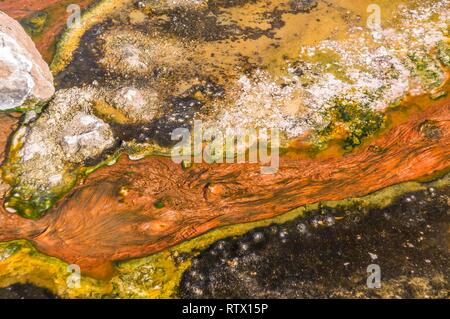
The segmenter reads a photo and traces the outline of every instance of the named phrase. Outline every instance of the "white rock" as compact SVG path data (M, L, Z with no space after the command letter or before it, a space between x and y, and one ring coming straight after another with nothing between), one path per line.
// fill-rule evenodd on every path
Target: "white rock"
M26 33L18 22L8 16L0 11L0 110L6 110L15 108L23 104L27 99L32 98L38 100L48 100L54 93L53 78L47 64L42 59L30 37Z

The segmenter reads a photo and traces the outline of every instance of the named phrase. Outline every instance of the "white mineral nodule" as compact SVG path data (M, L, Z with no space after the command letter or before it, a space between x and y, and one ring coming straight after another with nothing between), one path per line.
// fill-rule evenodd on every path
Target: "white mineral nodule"
M91 88L72 88L58 91L52 100L36 120L25 127L20 141L22 145L19 152L20 159L15 165L16 172L20 177L21 183L29 188L37 191L50 190L54 187L63 186L73 169L80 166L87 158L98 158L107 149L114 146L115 141L112 130L108 124L93 114L90 108L97 91Z
M157 92L149 88L144 89L138 89L133 87L125 86L117 90L108 101L116 108L122 112L135 123L150 122L156 118L160 112L160 105L161 103L160 98Z
M48 66L39 53L31 39L18 22L0 11L0 110L6 110L15 108L21 105L29 99L42 100L48 100L54 93L53 78Z

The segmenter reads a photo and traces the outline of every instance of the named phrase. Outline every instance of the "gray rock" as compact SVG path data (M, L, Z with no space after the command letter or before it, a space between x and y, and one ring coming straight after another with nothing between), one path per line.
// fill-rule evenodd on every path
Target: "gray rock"
M19 23L2 12L0 12L0 110L6 110L15 108L21 105L29 99L38 100L48 100L54 93L53 78L48 66L42 58L31 39L26 33Z

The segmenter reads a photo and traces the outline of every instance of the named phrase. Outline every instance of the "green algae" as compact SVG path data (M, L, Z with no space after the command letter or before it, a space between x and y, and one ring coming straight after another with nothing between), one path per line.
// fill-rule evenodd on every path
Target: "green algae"
M450 67L450 44L447 42L442 41L438 43L437 50L437 56L440 62L446 67Z
M100 168L110 165L116 162L121 153L117 152L109 156L95 165L91 166L83 166L71 171L65 172L64 176L65 182L60 186L48 191L40 191L29 185L23 185L17 172L14 167L14 163L18 160L18 150L21 149L12 143L8 159L1 168L2 176L3 180L11 186L11 189L5 198L4 205L7 210L18 214L23 217L27 218L36 219L41 217L59 200L66 194L80 181L88 175Z
M435 89L442 85L443 80L442 76L442 72L439 63L434 56L431 55L424 51L419 51L415 52L409 52L408 57L412 63L412 72L420 79L427 91Z
M63 262L58 259L44 255L37 251L33 245L24 240L16 240L4 243L0 243L0 258L0 286L3 287L18 283L32 283L39 286L47 287L54 293L64 298L74 298L81 295L87 298L97 298L106 294L111 285L82 275L80 288L69 288L67 283L71 272L68 268L68 264Z
M31 36L36 36L42 33L47 24L48 17L48 13L44 11L40 11L35 13L29 17L25 18L20 21L21 24L24 28L27 33Z
M17 213L19 215L26 218L36 219L42 216L59 198L57 195L53 196L41 196L40 194L36 194L32 192L31 198L27 196L30 192L23 191L23 188L13 188L11 194L5 198L5 207L8 211Z
M164 202L160 200L159 200L155 202L154 205L155 208L160 209L164 208L165 206Z
M385 121L385 117L382 113L375 111L360 103L351 100L339 99L335 99L332 103L333 106L325 112L324 117L329 123L326 127L320 128L314 133L313 140L317 146L326 146L328 142L335 140L340 140L343 148L346 150L350 150L362 144L363 140L368 137L373 135L382 129Z

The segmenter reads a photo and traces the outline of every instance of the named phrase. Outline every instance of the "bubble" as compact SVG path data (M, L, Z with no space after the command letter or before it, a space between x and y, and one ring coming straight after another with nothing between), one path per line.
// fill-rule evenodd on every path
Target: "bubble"
M269 227L269 231L270 233L275 235L276 234L277 234L279 230L278 227L279 226L273 225Z
M279 237L283 239L287 237L288 235L288 231L283 229L283 230L280 231L279 236Z
M262 232L257 232L255 233L254 233L252 237L253 237L254 242L261 242L264 238L264 236Z
M216 246L216 248L220 250L224 250L226 246L226 242L224 241L219 241Z
M331 226L335 225L336 221L334 217L334 216L329 215L324 218L324 222L326 226Z
M242 251L246 251L250 248L248 243L240 243L239 245L239 249Z
M308 229L306 225L304 223L300 223L298 224L297 224L296 228L299 233L303 235L308 233Z

